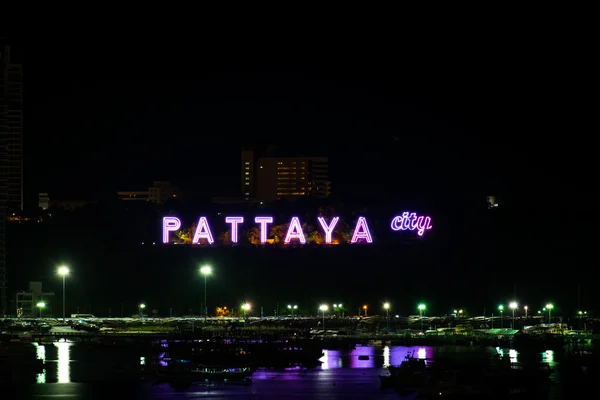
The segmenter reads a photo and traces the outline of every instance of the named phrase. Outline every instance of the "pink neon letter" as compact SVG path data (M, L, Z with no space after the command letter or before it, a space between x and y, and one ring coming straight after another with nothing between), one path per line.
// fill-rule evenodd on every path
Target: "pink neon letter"
M407 212L403 212L401 216L397 216L392 219L391 224L391 229L395 231L406 230L410 230L412 231L417 230L418 235L422 237L426 230L432 229L430 217L418 216L414 213Z
M260 242L262 243L266 243L267 241L267 224L273 223L273 218L271 217L255 217L255 223L261 224L260 225Z
M426 229L427 230L432 229L431 222L431 218L429 217L424 217L420 216L417 220L416 226L418 230L417 231L417 232L419 236L423 236L423 235Z
M226 223L230 223L231 225L231 240L234 244L238 242L238 223L243 223L245 218L241 217L226 217L225 219Z
M163 220L163 243L169 243L169 240L170 232L179 230L181 226L181 222L178 218L174 217L164 217Z
M289 243L293 239L299 239L300 243L305 244L306 242L300 222L298 217L292 217L284 243Z
M198 243L200 239L206 239L209 244L215 243L209 227L206 217L200 217L194 236L192 242L194 244Z
M335 227L339 220L339 217L334 217L331 222L329 226L327 224L324 218L322 217L318 217L318 221L319 221L325 233L325 243L330 244L331 244L332 240L332 233Z
M357 243L358 239L365 239L367 243L372 243L373 241L371 236L369 230L365 217L359 217L355 229L353 236L350 243Z

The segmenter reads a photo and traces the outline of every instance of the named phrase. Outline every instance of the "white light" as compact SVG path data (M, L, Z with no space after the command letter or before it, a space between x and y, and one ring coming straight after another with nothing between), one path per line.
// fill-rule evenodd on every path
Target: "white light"
M205 275L209 275L212 274L212 267L208 266L202 266L200 270L201 274Z
M65 342L55 342L54 345L58 348L57 357L57 383L70 383L70 351L71 343Z

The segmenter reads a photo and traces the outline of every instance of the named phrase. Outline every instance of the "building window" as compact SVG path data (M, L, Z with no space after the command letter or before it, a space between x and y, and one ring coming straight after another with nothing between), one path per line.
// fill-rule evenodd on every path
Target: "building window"
M246 182L245 185L249 185L249 182Z
M249 165L249 162L247 161L244 163L247 165Z
M245 175L249 175L249 172L245 172Z

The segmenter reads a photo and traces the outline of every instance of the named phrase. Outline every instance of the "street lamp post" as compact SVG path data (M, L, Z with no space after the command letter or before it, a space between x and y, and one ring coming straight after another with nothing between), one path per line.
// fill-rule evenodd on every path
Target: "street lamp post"
M515 311L518 306L519 305L515 302L511 302L509 305L509 306L512 310L512 329L515 329Z
M207 277L212 274L212 267L208 266L204 266L200 268L200 272L204 277L204 315L206 318L208 314L207 299Z
M553 307L553 304L547 304L546 307L548 309L549 315L549 323L551 323L551 315Z
M138 311L140 318L143 318L143 309L147 306L143 303L142 303L138 305Z
M328 309L328 306L324 304L319 307L320 312L321 311L322 311L323 317L323 329L325 329L325 313Z
M246 318L246 314L250 309L251 307L249 303L244 303L241 307L243 311L243 315L244 319Z
M364 315L366 317L368 316L367 311L368 311L368 307L367 305L363 305Z
M298 306L296 305L288 305L287 307L290 311L293 318L294 315L294 310L297 310Z
M426 305L422 303L418 305L419 314L420 314L421 332L423 332L423 313L426 309Z
M39 318L43 317L42 316L42 309L46 306L45 302L38 302L36 306L39 308Z
M504 307L503 305L499 305L498 308L500 312L501 316L501 328L503 328L503 313Z
M383 306L386 311L387 315L387 328L389 332L389 314L390 304L386 302ZM388 333L387 331L386 333Z
M66 277L69 273L69 269L65 266L62 266L58 268L58 274L63 277L62 278L63 296L62 302L63 310L63 322L65 321L66 317L66 289L65 291L66 285Z
M526 321L528 318L528 306L526 306L528 305L524 306L525 318Z

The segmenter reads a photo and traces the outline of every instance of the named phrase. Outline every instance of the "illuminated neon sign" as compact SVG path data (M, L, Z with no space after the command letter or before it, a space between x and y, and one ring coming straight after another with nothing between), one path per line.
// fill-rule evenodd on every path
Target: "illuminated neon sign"
M419 216L411 212L404 212L399 216L395 216L391 221L391 230L396 231L416 231L421 238L426 231L432 229L431 218L427 216ZM215 241L206 217L200 216L191 240L193 244L205 243L212 245ZM350 243L374 243L366 218L360 215L356 221ZM284 241L285 245L295 242L303 244L307 242L299 217L292 217L290 221ZM170 243L170 233L180 231L182 224L178 218L166 215L163 219L162 228L162 235L163 243ZM324 234L324 244L333 244L333 233L340 219L336 215L328 223L324 217L318 217L317 220ZM274 222L273 216L255 216L254 223L258 224L259 232L259 241L262 245L268 242L268 225ZM238 243L240 226L244 223L244 216L226 216L225 223L230 225L230 234L231 242Z
M401 216L397 216L392 219L391 224L391 229L395 231L401 231L408 230L412 231L417 230L418 236L423 236L426 230L432 229L430 217L418 216L414 213L408 212L404 212Z

